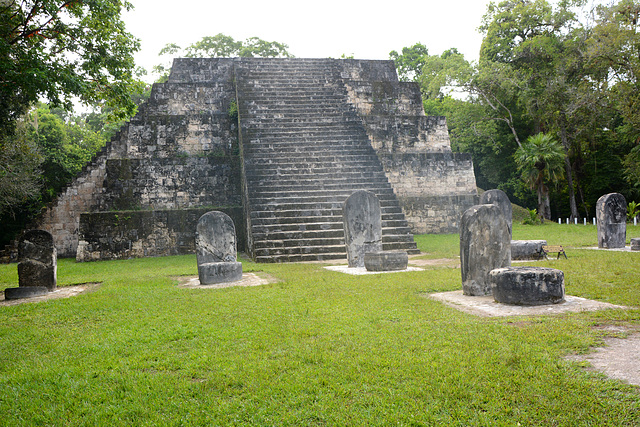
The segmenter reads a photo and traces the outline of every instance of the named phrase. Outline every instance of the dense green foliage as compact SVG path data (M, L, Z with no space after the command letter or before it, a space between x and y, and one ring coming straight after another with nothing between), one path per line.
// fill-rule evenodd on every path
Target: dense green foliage
M0 348L4 349L0 366L0 407L5 425L363 425L532 426L563 425L631 426L640 424L640 398L635 387L584 368L586 363L566 361L564 355L588 353L607 333L640 327L640 313L637 309L504 318L485 318L467 314L427 297L431 293L460 289L460 270L447 265L426 267L425 271L361 276L352 276L323 269L321 264L257 264L242 259L244 270L274 276L279 282L260 286L217 289L180 289L174 276L196 274L195 255L89 263L60 262L58 275L61 286L85 282L101 282L95 291L67 299L0 307ZM535 263L564 270L568 294L637 307L640 303L638 254L567 248L569 259ZM594 246L597 239L593 226L560 226L549 222L543 226L514 225L514 238L546 238L552 244ZM438 236L417 236L420 248L431 258L456 257L458 235ZM16 265L0 265L0 289L17 284Z
M75 96L88 103L107 105L123 117L135 112L135 106L129 95L131 86L135 85L133 53L139 49L139 41L126 31L120 17L122 9L132 7L129 2L121 0L28 0L22 1L8 0L0 4L0 97L0 135L11 134L16 121L34 103L43 97L55 105L71 106L71 97Z
M40 104L20 119L18 130L12 139L13 143L7 146L25 156L32 156L19 163L16 156L6 163L17 173L0 175L0 193L4 202L0 207L0 247L10 242L40 211L42 207L55 198L96 154L103 148L106 142L122 124L122 121L111 121L109 113L89 113L78 116L71 115L62 108L51 108L45 104ZM24 193L25 183L32 185L29 195ZM13 191L14 186L20 186L19 190ZM12 190L12 198L8 197Z
M143 93L144 85L135 78L133 55L139 48L139 41L126 31L120 17L122 10L131 8L131 4L125 0L10 0L0 2L0 223L0 248L50 199L55 196L101 147L112 128L92 128L86 120L70 117L59 108L70 111L75 99L104 114L93 114L93 118L101 116L99 123L120 123L136 112L136 93ZM35 108L36 103L44 100L51 106Z
M593 216L597 198L608 192L620 192L630 200L640 197L640 121L637 107L639 103L640 41L638 34L640 3L633 0L620 0L614 4L587 9L587 2L580 0L552 2L542 0L508 1L490 4L480 29L484 36L479 63L469 64L454 48L439 55L429 55L425 46L418 44L389 55L396 61L401 79L417 81L422 88L426 113L447 115L453 150L469 152L473 155L478 185L482 188L501 188L514 200L530 207L537 207L536 197L519 175L514 159L515 152L528 138L541 132L559 141L564 152L564 177L550 193L552 215L566 217Z

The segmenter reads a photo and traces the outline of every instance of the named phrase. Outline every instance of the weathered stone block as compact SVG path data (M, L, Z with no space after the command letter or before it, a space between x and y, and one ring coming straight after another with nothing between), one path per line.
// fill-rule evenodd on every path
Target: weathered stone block
M631 238L630 241L630 250L635 251L640 251L640 238Z
M19 287L36 286L41 286L45 287L50 291L56 290L57 281L57 255L52 236L49 232L42 230L30 230L23 234L18 243L18 267Z
M511 240L511 260L533 260L540 259L540 255L542 250L542 246L548 245L546 240Z
M606 249L617 248L624 248L626 240L626 221L627 205L624 196L618 193L610 193L600 197L597 202L596 207L598 247Z
M496 302L515 305L534 305L555 304L564 302L565 291L564 284L564 275L562 271L550 268L534 267L506 267L492 270L489 274L489 278L493 295Z
M473 206L462 214L460 229L460 251L463 294L474 296L487 295L491 293L491 286L488 280L489 272L493 269L510 266L511 258L510 242L511 241L507 223L499 207L491 204Z
M374 194L363 190L354 192L344 203L343 208L343 217L348 266L352 268L355 267L364 267L364 259L365 253L374 253L382 250L382 236L381 213L380 204L378 199Z
M234 262L213 262L198 265L198 270L199 280L201 284L205 285L221 283L228 283L242 280L242 264L239 262L232 261Z
M196 250L199 278L201 284L210 284L232 282L242 279L242 264L236 261L237 249L235 227L232 219L222 212L216 211L204 213L198 222L196 232Z
M395 271L406 270L408 265L408 253L401 251L381 251L374 253L365 253L364 260L364 264L367 271L375 271L379 272L386 271Z
M507 222L509 229L510 234L512 234L512 206L510 201L506 193L501 190L497 189L493 189L484 192L480 197L480 204L494 204L498 206L501 210Z
M30 298L38 296L45 295L49 293L49 289L44 286L23 286L25 287L9 288L5 289L4 294L6 300L10 300L26 298Z

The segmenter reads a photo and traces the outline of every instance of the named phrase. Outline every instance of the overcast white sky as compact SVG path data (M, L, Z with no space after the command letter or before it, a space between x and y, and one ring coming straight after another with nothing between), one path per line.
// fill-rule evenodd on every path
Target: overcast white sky
M123 15L128 31L141 40L141 50L136 56L137 64L151 71L152 66L162 62L158 55L159 50L168 43L175 43L184 47L204 37L222 33L240 41L253 36L269 41L288 43L290 53L296 57L313 58L339 57L343 54L352 55L359 59L389 59L389 51L411 46L418 42L426 45L431 54L438 54L454 46L470 60L477 60L482 37L477 30L490 0L398 0L394 1L326 0L311 2L296 0L130 0L136 9Z

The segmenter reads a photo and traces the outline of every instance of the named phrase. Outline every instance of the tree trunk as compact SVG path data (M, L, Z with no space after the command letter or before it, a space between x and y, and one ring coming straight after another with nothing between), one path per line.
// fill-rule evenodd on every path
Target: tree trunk
M542 224L545 219L549 219L546 214L547 206L549 200L547 188L539 177L537 186L538 208L538 216Z
M560 124L560 134L562 143L565 153L565 170L569 194L570 209L571 211L570 221L573 222L575 218L579 218L578 213L575 195L572 173L572 169L569 157L569 153L570 145L567 136L565 121L561 119Z

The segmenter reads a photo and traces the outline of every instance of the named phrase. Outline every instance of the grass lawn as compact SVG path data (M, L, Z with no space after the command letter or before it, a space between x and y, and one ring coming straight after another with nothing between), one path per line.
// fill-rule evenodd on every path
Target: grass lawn
M637 388L585 369L584 363L565 361L564 355L587 352L601 342L609 324L640 330L640 254L574 249L597 245L595 227L551 224L531 226L514 225L514 239L545 239L551 244L565 245L569 259L530 263L564 270L567 294L635 307L629 310L609 310L553 316L486 318L465 314L424 296L429 293L461 289L459 268L431 267L423 271L381 275L351 276L323 269L321 264L257 264L243 260L244 272L264 272L281 279L276 283L255 287L212 289L179 289L175 276L197 274L195 256L188 256L87 263L59 259L58 286L101 281L97 290L71 298L0 307L0 426L54 425L316 425L573 426L640 426L640 395ZM415 236L426 258L452 258L458 256L458 235ZM17 285L17 267L0 264L0 290ZM628 237L640 237L640 228L628 227Z

